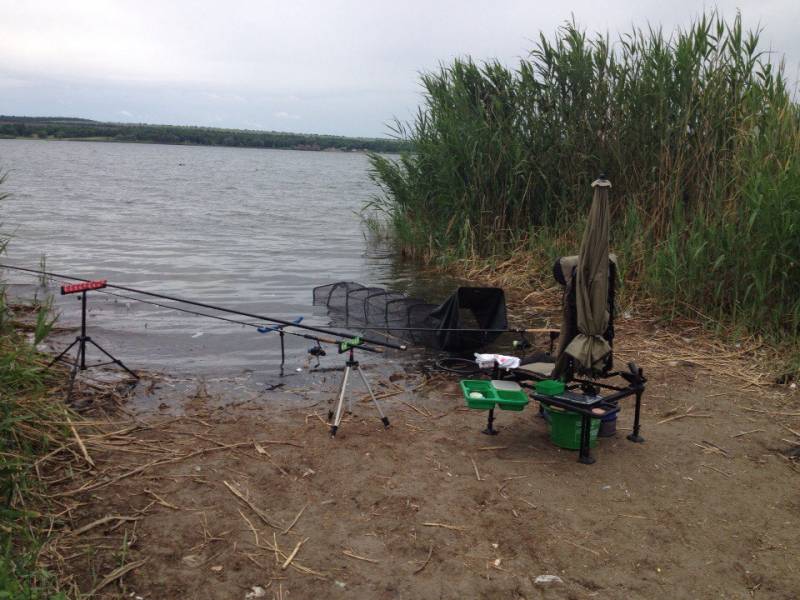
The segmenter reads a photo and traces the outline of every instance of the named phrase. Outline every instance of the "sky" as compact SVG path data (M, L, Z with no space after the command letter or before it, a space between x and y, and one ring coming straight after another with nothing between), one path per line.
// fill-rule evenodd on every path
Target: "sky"
M377 137L389 135L388 124L395 118L406 121L413 117L421 100L420 74L467 54L478 60L495 59L512 67L532 49L540 31L549 36L572 15L586 31L610 32L612 39L634 26L659 25L667 32L689 24L705 9L715 8L731 19L739 9L747 28L763 28L762 45L777 60L785 60L789 80L797 82L800 71L800 0L746 0L712 3L654 0L546 2L507 0L481 1L287 0L277 1L135 0L0 0L0 115L85 117L104 121L194 125Z

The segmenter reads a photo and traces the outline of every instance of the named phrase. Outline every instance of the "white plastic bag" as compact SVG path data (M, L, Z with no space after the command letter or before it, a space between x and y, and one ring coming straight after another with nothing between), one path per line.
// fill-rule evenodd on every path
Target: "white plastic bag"
M508 370L518 368L520 365L520 359L517 357L495 354L485 354L475 353L475 361L478 367L482 369L489 368L493 368L497 364L500 368Z

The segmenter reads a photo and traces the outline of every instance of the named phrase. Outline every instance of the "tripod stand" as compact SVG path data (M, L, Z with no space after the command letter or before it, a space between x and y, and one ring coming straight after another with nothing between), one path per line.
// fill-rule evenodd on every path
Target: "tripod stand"
M71 382L73 382L79 368L82 371L92 367L96 367L111 364L116 364L126 371L133 377L138 380L138 375L127 367L119 360L86 335L87 301L87 293L89 289L99 289L100 286L94 285L93 287L83 286L79 284L75 286L62 286L62 294L73 293L76 291L81 291L81 302L82 306L81 319L81 333L70 345L49 363L48 367L52 366L61 359L77 344L78 346L77 352L73 366L71 377ZM107 362L89 365L86 364L86 343L91 344L107 356L110 360ZM83 289L73 289L79 287Z
M328 419L331 425L330 434L334 438L343 418L345 397L348 379L352 369L356 370L368 392L379 414L384 427L389 427L389 420L385 415L364 374L359 363L354 356L354 347L347 342L343 342L341 346L340 352L349 351L349 355L346 363L339 395L334 410L329 410ZM348 412L352 412L352 400L348 397Z

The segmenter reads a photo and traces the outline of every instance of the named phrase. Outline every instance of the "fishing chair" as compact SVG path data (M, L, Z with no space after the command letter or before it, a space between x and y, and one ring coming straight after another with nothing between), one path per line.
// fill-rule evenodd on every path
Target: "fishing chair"
M541 380L555 378L570 381L577 370L574 360L564 351L578 333L577 318L577 305L575 285L575 273L578 263L578 255L558 258L553 265L553 274L556 281L563 287L562 304L562 322L560 330L550 334L550 348L548 352L537 352L521 359L520 367L512 372L512 378L519 380ZM604 360L602 368L594 374L606 378L613 369L613 352L615 299L617 272L616 257L609 254L609 273L608 304L609 322L603 337L612 349ZM553 355L555 340L559 341L557 354Z
M610 254L609 268L608 309L609 319L607 328L603 335L611 349L599 368L587 369L575 361L565 350L578 333L577 305L575 284L578 256L562 257L556 261L553 269L554 277L564 288L562 303L562 323L560 331L551 335L550 352L539 352L522 359L520 367L509 372L509 377L531 391L531 396L540 402L540 406L556 407L581 415L581 438L578 461L587 464L595 462L589 453L591 420L617 411L619 401L627 397L635 396L635 412L632 433L626 437L631 441L641 444L644 440L640 435L640 418L641 400L645 387L646 380L641 369L634 363L629 363L626 371L613 371L613 353L615 300L617 273L616 257ZM565 393L551 395L542 394L536 391L535 383L548 379L557 379L565 383ZM625 383L607 383L603 380L619 378ZM558 340L558 352L553 356L553 345Z

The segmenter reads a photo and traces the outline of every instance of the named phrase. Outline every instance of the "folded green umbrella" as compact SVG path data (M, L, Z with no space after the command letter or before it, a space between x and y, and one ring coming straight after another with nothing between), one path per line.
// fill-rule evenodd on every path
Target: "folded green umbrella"
M602 177L591 183L594 190L592 205L580 249L575 278L578 335L566 347L565 352L574 358L581 370L588 371L598 371L602 369L604 360L611 350L610 344L602 337L609 324L608 301L609 271L609 190L612 184Z

